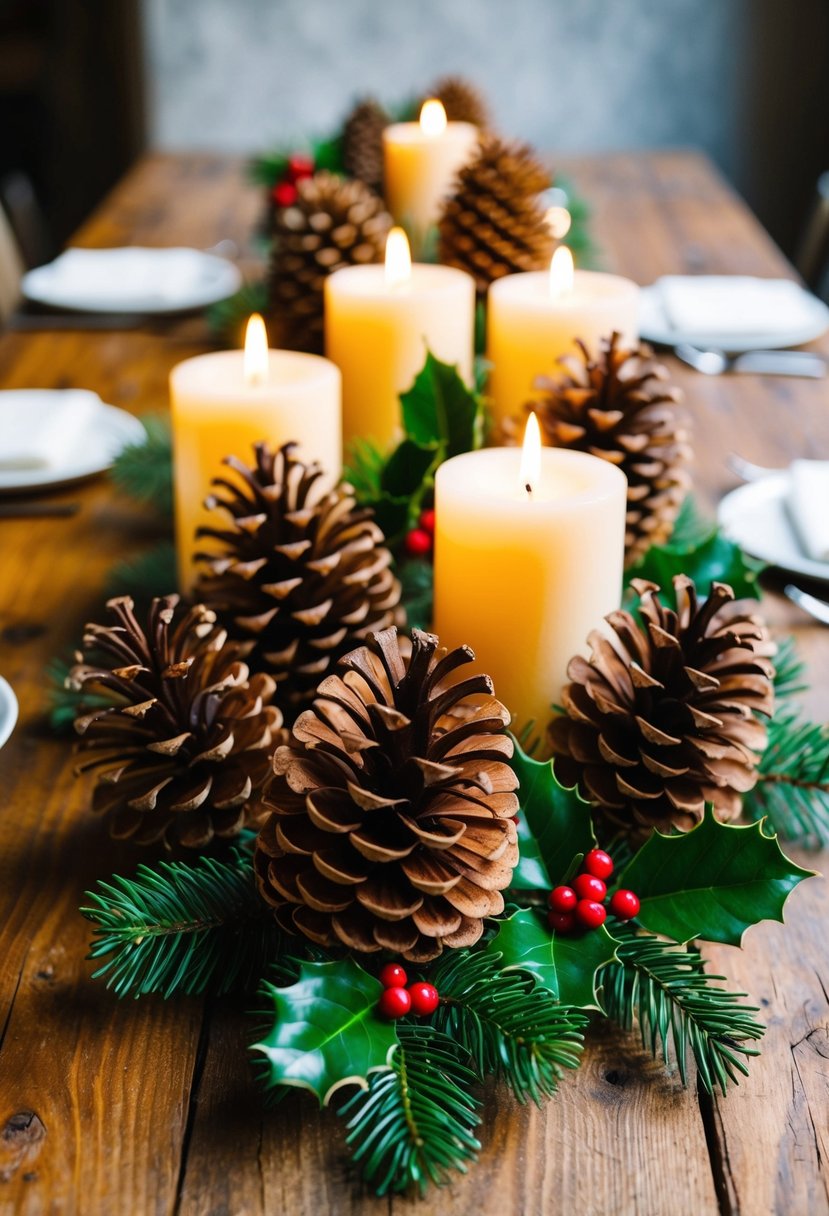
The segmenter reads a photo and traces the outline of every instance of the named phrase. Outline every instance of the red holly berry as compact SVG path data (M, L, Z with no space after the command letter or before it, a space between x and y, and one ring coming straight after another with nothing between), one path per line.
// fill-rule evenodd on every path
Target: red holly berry
M434 1012L439 1003L439 994L434 986L425 982L417 982L410 985L407 990L411 1000L411 1012L418 1016L427 1016Z
M287 174L291 182L294 183L303 178L307 178L313 176L315 169L314 160L310 157L301 153L295 153L289 157L287 164Z
M572 912L576 905L578 898L575 891L569 886L558 886L550 893L548 901L550 908L554 911L561 913Z
M585 855L583 862L583 871L595 877L606 881L614 871L614 864L608 853L602 849L594 848Z
M552 910L548 914L547 918L549 927L557 932L568 933L572 931L574 927L575 921L573 913L567 912L559 912Z
M573 887L579 899L595 901L601 903L605 898L607 890L606 884L596 877L588 873L582 873L574 880Z
M603 904L589 899L582 899L577 903L574 915L576 919L580 924L589 929L596 929L604 923L607 915Z
M420 512L419 521L419 527L433 536L435 529L435 513L434 509L426 509Z
M382 969L379 975L379 979L385 988L398 987L406 987L408 981L406 972L401 965L394 963L388 963Z
M394 986L385 989L378 1003L378 1010L382 1016L392 1020L400 1018L410 1011L412 1003L411 995L406 988Z
M273 189L272 194L273 202L280 207L287 207L296 202L298 196L296 187L291 181L280 181Z
M612 895L610 902L610 909L613 915L622 920L629 920L635 917L640 911L640 901L636 894L630 890L620 889Z
M432 538L429 533L422 529L418 528L408 532L405 539L405 547L410 556L419 557L427 555L432 550Z

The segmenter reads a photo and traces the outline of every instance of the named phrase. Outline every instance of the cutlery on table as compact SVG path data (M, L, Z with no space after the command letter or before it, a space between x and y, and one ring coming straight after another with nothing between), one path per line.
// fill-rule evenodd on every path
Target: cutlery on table
M41 518L52 517L57 518L74 516L80 509L81 504L77 502L52 503L44 501L12 501L6 502L0 502L0 519L11 518Z
M22 312L10 315L5 328L10 332L66 331L113 331L135 328L147 324L149 319L146 315L134 313L102 314L88 313L50 313L46 312L32 313Z
M744 482L753 482L775 474L786 472L786 467L771 467L758 465L746 459L735 453L728 453L725 462L730 471Z
M810 352L789 350L767 351L751 351L729 357L724 351L714 348L700 348L687 343L679 343L674 348L675 356L702 374L714 376L729 372L792 376L818 379L826 376L827 366L823 358Z
M784 595L809 615L820 622L829 625L829 603L814 596L791 584L787 584L784 588Z

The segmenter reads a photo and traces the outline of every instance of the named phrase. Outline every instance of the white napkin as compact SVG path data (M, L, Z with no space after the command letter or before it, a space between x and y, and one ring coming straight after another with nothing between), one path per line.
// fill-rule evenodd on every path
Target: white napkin
M704 333L773 335L809 324L813 317L810 297L795 281L764 279L744 276L663 276L657 283L665 312L673 327L679 331Z
M98 394L84 390L22 390L0 392L0 470L36 470L60 466L92 421L101 404Z
M829 562L829 461L796 460L790 465L788 503L789 511L805 553L815 561Z
M70 248L42 270L48 270L49 288L55 300L59 298L69 304L93 300L98 307L121 305L125 299L146 303L154 301L165 302L186 298L204 278L205 257L200 251L187 248L164 248L124 247L108 249Z

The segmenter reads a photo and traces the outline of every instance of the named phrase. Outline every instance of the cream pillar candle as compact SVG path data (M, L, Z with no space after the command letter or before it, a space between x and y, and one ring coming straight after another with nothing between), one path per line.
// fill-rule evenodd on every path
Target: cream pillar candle
M230 454L250 463L253 459L252 445L265 439L273 446L296 440L304 459L319 461L326 473L324 488L330 488L341 475L341 379L338 367L322 357L294 352L269 350L262 318L253 317L249 324L245 351L220 351L188 359L173 368L170 375L171 412L173 443L176 543L180 591L187 593L194 580L193 556L197 528L209 520L203 504L213 478L225 473L221 461Z
M429 230L438 220L444 199L450 194L457 172L473 158L478 146L479 130L474 124L462 122L447 122L445 111L440 101L432 100L423 103L419 122L390 124L383 132L384 164L384 194L387 207L396 222L408 231L417 254L422 253Z
M518 448L492 448L458 455L437 469L435 493L434 629L444 646L470 645L482 669L492 677L496 694L512 713L512 729L519 733L529 721L535 722L532 738L541 737L565 681L568 661L577 653L586 653L586 638L607 613L619 607L622 585L627 481L621 470L598 458L568 450L541 448L537 420L531 415L524 452Z
M407 240L401 229L393 229L388 238L385 265L352 266L336 271L325 280L325 354L341 369L343 382L343 437L346 447L356 438L370 438L386 449L400 434L399 394L410 387L424 363L428 348L440 361L457 365L460 375L471 385L474 348L475 288L473 277L458 269L436 265L411 265Z
M517 273L495 281L489 288L487 314L487 357L491 364L489 391L492 402L493 424L520 415L533 393L533 382L537 376L555 374L559 357L575 351L574 340L580 337L594 355L601 339L618 330L627 344L638 342L638 286L621 276L587 271L574 271L570 251L562 245L555 254L549 271Z

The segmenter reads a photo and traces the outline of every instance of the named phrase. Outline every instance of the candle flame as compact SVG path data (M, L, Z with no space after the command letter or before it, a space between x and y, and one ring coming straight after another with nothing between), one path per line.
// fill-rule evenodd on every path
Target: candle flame
M531 411L526 426L524 436L520 467L520 482L530 497L534 489L540 484L541 465L541 440L539 424L535 413Z
M571 251L565 246L561 246L555 251L551 260L549 283L551 297L557 298L567 294L573 290L574 278L574 265Z
M267 381L269 372L268 338L264 320L260 314L254 313L249 318L246 329L243 363L244 378L246 383L251 386L260 385Z
M562 240L570 230L572 222L572 218L570 213L565 206L553 205L548 208L546 212L546 221L549 229L553 237L558 240Z
M421 109L419 121L422 134L428 137L438 137L445 131L447 124L447 118L445 109L442 103L436 99L429 99L424 102Z
M399 227L393 227L389 232L386 243L385 252L385 282L388 287L397 287L408 283L411 277L411 253L408 239L404 230Z

